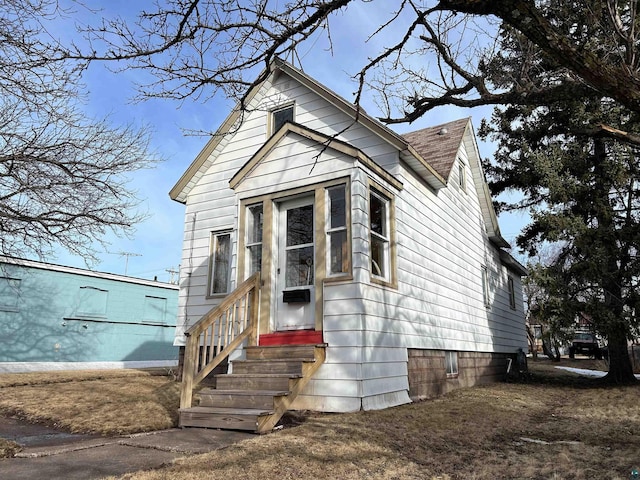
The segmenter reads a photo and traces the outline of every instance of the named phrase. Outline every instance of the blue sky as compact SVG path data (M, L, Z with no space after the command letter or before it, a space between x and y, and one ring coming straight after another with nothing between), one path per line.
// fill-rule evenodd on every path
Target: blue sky
M89 93L86 107L89 115L100 116L109 115L114 123L128 123L147 124L152 130L152 148L165 159L156 169L137 172L131 179L131 185L143 200L142 208L149 213L149 218L137 226L134 238L130 239L109 236L110 250L99 256L101 262L93 268L99 271L122 274L126 273L131 276L169 281L172 275L166 270L178 268L181 258L184 206L171 200L167 194L209 139L203 136L185 136L184 129L215 131L234 105L234 100L218 97L204 101L187 100L181 102L157 99L134 103L131 99L135 94L134 83L144 81L144 75L134 70L113 72L98 64L91 67L84 79ZM351 78L368 57L379 53L379 49L393 41L391 36L381 36L367 42L367 38L386 16L381 9L372 8L367 4L357 3L356 7L339 14L330 22L333 46L330 52L325 37L315 39L301 48L300 55L304 71L348 100L352 100L356 87ZM452 107L439 107L410 125L402 124L391 127L401 133L471 116L476 131L482 118L489 116L492 109L488 107L470 110ZM503 235L511 244L526 222L526 216L520 214L500 215L499 221ZM103 8L103 17L118 13L129 17L137 2L113 1ZM61 251L57 257L47 260L55 263L85 268L84 260ZM73 21L87 22L98 21L100 17L81 10ZM377 116L379 111L368 95L362 104L369 114ZM492 155L494 148L491 144L479 142L480 153L484 158ZM135 255L122 256L122 252Z

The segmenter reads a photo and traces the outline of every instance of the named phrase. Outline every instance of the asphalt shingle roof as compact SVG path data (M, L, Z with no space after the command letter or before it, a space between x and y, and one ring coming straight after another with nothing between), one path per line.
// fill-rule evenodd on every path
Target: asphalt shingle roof
M436 126L426 128L401 135L447 182L456 160L457 153L461 143L469 118L464 118Z

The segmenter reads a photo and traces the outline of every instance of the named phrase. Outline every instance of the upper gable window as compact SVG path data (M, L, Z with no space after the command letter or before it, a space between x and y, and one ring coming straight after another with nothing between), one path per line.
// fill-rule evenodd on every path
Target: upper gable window
M465 164L461 161L463 160L458 160L458 180L460 189L464 192L466 191L466 169Z
M270 134L272 135L278 131L285 123L294 121L294 106L292 103L291 105L271 111L271 127Z

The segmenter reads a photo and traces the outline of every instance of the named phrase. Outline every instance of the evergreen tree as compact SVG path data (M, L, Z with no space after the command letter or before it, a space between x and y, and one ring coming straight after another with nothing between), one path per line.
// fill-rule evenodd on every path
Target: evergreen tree
M638 255L640 240L640 154L637 148L612 139L599 137L584 126L601 123L622 128L638 128L640 118L607 99L594 95L589 98L564 98L540 107L514 106L495 109L491 124L484 122L480 132L482 137L492 136L499 144L494 164L486 162L485 168L491 179L490 185L495 195L510 190L522 193L522 200L508 208L530 209L532 221L518 238L518 245L533 255L544 242L558 243L561 247L557 260L545 272L554 297L564 300L554 305L554 314L573 320L577 314L588 315L596 330L608 339L610 364L607 380L613 383L635 383L628 351L627 342L633 330L638 327L637 303L640 266Z

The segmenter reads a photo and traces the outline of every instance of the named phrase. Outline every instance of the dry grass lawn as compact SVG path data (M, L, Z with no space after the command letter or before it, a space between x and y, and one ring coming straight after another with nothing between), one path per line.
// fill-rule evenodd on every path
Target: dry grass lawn
M384 410L343 414L306 414L299 418L301 425L272 434L256 437L223 450L178 460L171 466L153 471L124 475L123 480L195 480L220 478L274 480L316 478L355 479L554 479L628 479L632 468L640 465L640 387L604 388L595 382L555 369L546 362L530 362L534 377L529 383L509 384L502 383L455 391L441 398ZM158 428L174 425L178 393L177 385L165 378L141 375L96 379L89 377L57 383L0 387L0 410L66 426L71 425L70 416L87 414L84 420L72 423L77 431L126 432L135 426L153 429L151 421L158 416ZM50 394L53 399L40 406L36 415L30 399ZM147 420L135 422L120 417L135 418L143 414ZM83 400L86 391L91 391L92 405ZM592 366L576 360L574 365L582 368ZM74 415L63 413L71 407Z
M602 388L594 382L556 369L548 362L537 362L532 368L535 373L532 382L521 384L497 384L456 391L441 398L380 411L335 415L309 414L300 426L246 441L225 450L179 460L172 466L158 470L125 475L122 480L193 480L224 478L274 480L310 478L363 479L554 479L627 479L633 467L640 465L640 387ZM582 368L594 366L576 361L573 365Z
M94 433L106 435L124 434L170 428L177 425L177 412L179 404L179 385L168 377L152 371L122 370L114 371L50 372L0 375L0 414L17 417L32 423L41 423L77 433Z

